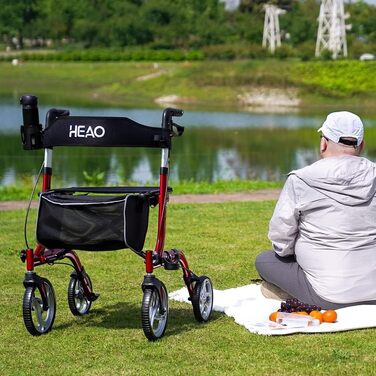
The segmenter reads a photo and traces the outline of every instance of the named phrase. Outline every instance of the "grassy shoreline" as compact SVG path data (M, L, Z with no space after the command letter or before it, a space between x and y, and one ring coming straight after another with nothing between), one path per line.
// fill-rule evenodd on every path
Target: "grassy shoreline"
M53 105L70 105L133 107L163 107L166 103L157 103L155 99L174 95L172 102L185 108L206 109L236 109L248 107L238 98L256 90L262 92L267 88L278 89L280 93L287 95L290 89L294 89L300 102L298 108L303 111L316 110L323 107L348 106L364 106L371 111L376 102L376 78L373 73L376 67L376 62L342 61L317 61L303 62L296 60L243 60L228 62L219 61L169 62L110 62L106 63L62 62L26 62L14 67L8 62L0 62L0 96L17 98L24 93L33 93L40 97L41 103Z
M176 183L172 183L173 191L173 195L192 194L211 194L228 193L251 192L263 189L276 189L281 188L283 182L256 181L250 180L232 180L228 181L206 182L199 182L187 181ZM32 186L30 185L25 187L13 186L6 186L4 187L0 186L0 201L5 201L28 200L30 197L32 190ZM37 187L36 192L39 192L39 187Z

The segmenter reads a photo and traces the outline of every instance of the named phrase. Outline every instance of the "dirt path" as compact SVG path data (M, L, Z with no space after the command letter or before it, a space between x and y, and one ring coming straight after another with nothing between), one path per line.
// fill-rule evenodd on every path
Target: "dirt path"
M254 201L275 200L279 197L280 190L276 189L266 189L252 192L234 193L212 194L195 194L175 195L170 197L170 203L218 203L232 201ZM0 211L9 210L26 209L28 205L28 201L4 201L0 203ZM36 208L38 204L38 201L33 201L31 207Z

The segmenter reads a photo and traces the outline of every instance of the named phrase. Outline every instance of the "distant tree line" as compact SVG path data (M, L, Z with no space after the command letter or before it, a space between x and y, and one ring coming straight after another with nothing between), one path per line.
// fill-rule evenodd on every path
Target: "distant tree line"
M273 3L287 10L286 14L279 17L284 39L282 53L288 54L295 49L302 53L313 51L316 38L320 0L242 0L238 9L234 11L226 11L223 2L219 0L39 0L0 0L0 43L13 49L22 49L26 47L55 47L68 46L82 49L95 48L108 48L119 49L139 47L154 49L204 49L209 54L240 55L247 45L261 45L264 18L263 5L267 3ZM360 0L346 5L346 9L351 16L348 22L352 24L352 29L348 31L348 40L349 50L353 49L353 54L365 52L375 52L376 40L376 7Z

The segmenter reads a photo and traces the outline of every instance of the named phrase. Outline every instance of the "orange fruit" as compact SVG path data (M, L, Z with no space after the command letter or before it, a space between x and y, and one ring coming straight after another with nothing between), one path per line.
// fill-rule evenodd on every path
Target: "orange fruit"
M276 322L277 317L277 313L279 312L274 312L269 315L269 320L272 321Z
M323 314L319 311L315 310L310 312L310 316L312 316L314 318L319 320L321 324L323 321Z
M308 313L304 311L299 311L297 312L293 312L296 314L304 315L308 315Z
M336 321L337 317L337 313L333 310L327 310L322 314L322 318L323 322L334 323Z

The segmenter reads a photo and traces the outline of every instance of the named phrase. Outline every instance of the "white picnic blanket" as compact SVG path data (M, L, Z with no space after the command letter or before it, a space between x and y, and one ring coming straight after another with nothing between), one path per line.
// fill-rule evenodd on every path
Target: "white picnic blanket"
M223 312L230 317L234 318L235 322L247 328L250 332L265 335L282 335L296 333L321 333L351 330L365 328L376 327L376 305L362 305L344 308L336 310L337 314L337 322L333 323L323 323L319 326L300 328L292 328L286 327L280 328L272 327L273 323L268 320L269 315L280 307L280 301L272 299L266 299L262 294L260 290L260 285L254 284L223 290L214 290L214 299L213 310ZM188 292L185 287L170 293L169 298L177 301L190 303L188 300Z

